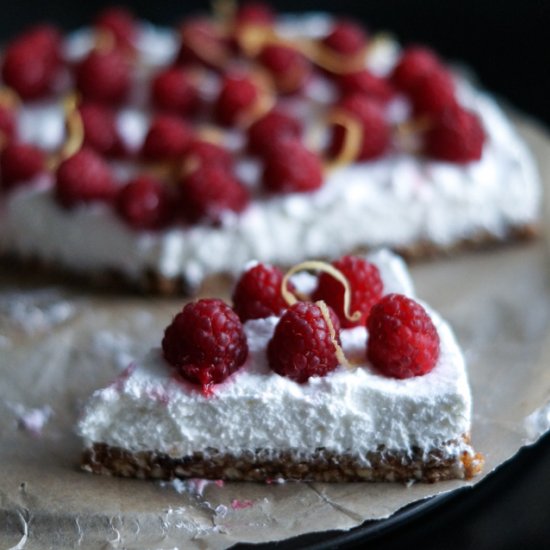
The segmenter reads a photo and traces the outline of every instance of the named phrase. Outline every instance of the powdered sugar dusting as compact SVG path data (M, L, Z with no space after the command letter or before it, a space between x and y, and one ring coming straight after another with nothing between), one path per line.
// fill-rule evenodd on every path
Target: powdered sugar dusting
M49 405L38 408L30 408L26 407L22 404L16 403L18 404L8 404L8 408L15 414L19 428L27 432L35 437L40 437L46 424L53 415L53 411Z
M28 334L35 334L49 330L70 320L76 313L75 304L66 300L58 289L40 289L22 292L6 294L0 297L0 326L5 323L9 325L14 325Z
M186 493L195 496L202 497L206 488L207 487L213 485L221 489L224 485L223 480L210 480L199 478L191 478L184 480L176 478L169 482L161 482L161 486L171 486L174 490L180 494Z

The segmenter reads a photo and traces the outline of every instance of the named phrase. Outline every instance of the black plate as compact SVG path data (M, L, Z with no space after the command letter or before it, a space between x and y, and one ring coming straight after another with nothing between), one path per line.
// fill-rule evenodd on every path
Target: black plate
M369 521L349 531L329 531L304 535L283 541L256 545L242 544L233 547L239 550L251 549L260 550L287 550L294 549L315 550L372 548L387 550L402 548L409 550L429 550L433 549L458 550L494 550L525 548L532 550L550 549L550 434L546 434L535 446L522 449L516 457L493 472L473 488L466 488L411 504L385 520Z

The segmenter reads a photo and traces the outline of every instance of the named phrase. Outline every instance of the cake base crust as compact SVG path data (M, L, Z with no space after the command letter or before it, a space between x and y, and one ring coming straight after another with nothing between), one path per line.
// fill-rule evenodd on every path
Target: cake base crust
M145 269L138 279L131 278L120 271L106 269L100 272L77 272L51 261L47 261L39 257L21 257L15 252L0 253L0 261L3 267L34 274L38 271L41 276L78 284L88 284L108 290L112 289L118 292L122 289L153 295L179 295L190 296L223 289L231 279L230 275L221 273L207 276L199 287L192 286L182 277L168 277L150 268ZM532 240L540 234L540 228L535 222L510 227L505 235L499 236L486 232L480 232L446 247L427 241L419 241L403 247L391 247L408 261L414 261L454 254L461 251L481 249L518 241ZM348 252L358 254L362 254L372 251L367 246Z
M232 481L252 481L271 482L276 480L334 482L369 481L411 481L434 482L452 479L470 479L481 471L484 460L482 455L464 451L456 456L449 456L441 449L434 449L426 453L417 448L411 453L388 451L383 448L368 452L366 461L361 461L350 455L340 455L324 450L318 450L306 457L289 452L249 451L238 457L213 451L207 455L199 453L179 458L172 458L165 454L148 451L134 453L102 443L95 443L84 451L82 459L82 469L98 474L149 479L170 480L176 478L191 478L220 479ZM466 435L461 441L450 441L444 447L451 448L469 442Z

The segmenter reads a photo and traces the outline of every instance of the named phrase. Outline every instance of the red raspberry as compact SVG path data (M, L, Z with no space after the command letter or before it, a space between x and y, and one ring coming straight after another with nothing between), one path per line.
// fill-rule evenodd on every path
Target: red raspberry
M14 110L5 105L0 104L0 143L4 144L14 139L16 132L16 119Z
M12 142L7 144L0 154L0 180L3 188L7 190L28 182L45 170L46 159L44 153L38 148L30 144L16 143Z
M355 22L342 20L335 23L332 28L330 33L323 39L323 44L335 52L346 56L355 55L359 53L366 48L368 37L366 32L360 25Z
M186 20L180 27L181 44L177 59L177 64L186 66L193 65L203 65L216 70L224 66L228 59L228 46L222 37L218 29L210 19L200 17Z
M2 67L2 78L7 85L11 87L25 100L30 100L39 98L51 91L61 63L61 37L56 28L46 25L40 25L29 30L11 43L6 50Z
M59 166L56 173L56 186L55 191L58 202L63 206L68 208L95 201L108 201L112 199L116 191L116 186L109 167L102 158L90 149L81 149L80 151L63 161Z
M391 135L390 127L384 115L384 111L379 102L359 94L354 94L343 99L337 106L355 117L361 123L363 130L362 140L358 157L359 160L370 160L381 156L387 151L390 145ZM345 136L345 129L338 125L333 127L329 151L329 155L336 156L342 148Z
M259 263L242 274L235 287L232 298L234 307L242 322L252 319L265 318L273 315L278 316L289 307L282 295L281 287L284 274L279 268ZM288 289L293 290L294 286L290 284Z
M267 353L270 369L299 383L303 383L313 376L325 376L339 365L334 344L330 336L329 328L319 306L308 302L297 302L284 313L276 326L273 336L268 344ZM331 317L336 335L340 334L337 317L331 311Z
M116 199L116 209L120 216L133 228L154 230L166 227L172 220L174 216L174 202L167 186L152 176L142 175L133 179L118 191Z
M259 97L259 92L254 82L247 76L230 75L224 77L220 93L214 107L216 120L222 125L227 126L231 126L239 122L243 115L251 110Z
M323 167L320 158L314 153L309 150L298 140L289 138L275 142L265 157L265 162L263 174L263 183L267 190L274 193L312 192L321 187L323 182Z
M187 149L185 159L191 167L206 166L218 166L229 172L233 171L234 164L234 160L230 151L218 144L203 140L197 139L192 142Z
M348 95L359 93L384 103L390 101L394 95L394 89L388 80L374 75L367 68L358 72L343 74L338 77L337 82L343 94Z
M75 75L77 88L87 100L110 104L117 104L122 102L129 92L131 83L131 75L130 66L126 57L121 51L116 49L108 51L93 51L77 65Z
M427 313L421 305L403 295L397 294L388 294L372 308L367 321L367 327L369 334L367 345L367 358L377 369L387 376L401 379L425 374L432 370L436 364L439 356L439 338L436 328Z
M199 97L197 89L192 83L187 73L179 68L175 67L166 69L156 74L152 82L151 97L154 104L159 109L185 116L193 113L199 105Z
M169 115L157 115L151 123L143 145L141 154L148 160L159 161L172 161L181 159L189 146L193 138L193 131L191 127L180 118Z
M193 223L203 221L218 223L222 220L223 213L228 211L239 212L245 209L249 201L249 195L247 190L234 176L219 165L202 165L184 178L180 186L182 212L187 220Z
M235 17L236 25L243 24L270 26L275 22L275 13L269 4L262 2L245 2L238 7Z
M282 45L266 45L260 53L258 60L270 74L279 92L284 93L293 93L301 90L309 79L312 71L310 62L300 52L294 48Z
M364 326L368 315L372 307L382 297L383 285L378 268L363 258L351 256L345 256L331 264L342 272L349 282L351 289L350 313L361 311L361 316L355 323L344 316L344 286L328 273L323 272L319 278L317 287L313 295L313 300L323 300L336 312L343 327L348 328L358 326Z
M126 152L126 148L118 131L114 112L110 108L97 104L87 103L80 106L79 110L84 129L84 145L103 155L110 156L123 156Z
M128 9L118 6L113 6L105 9L99 13L95 20L95 27L101 30L111 33L115 40L117 46L128 50L132 50L136 41L138 30L137 23L133 14Z
M405 49L393 71L391 77L393 84L399 89L407 93L411 92L422 78L433 71L437 71L442 68L440 60L432 50L421 46L412 46Z
M451 76L446 70L434 70L420 79L415 87L410 93L415 112L418 114L439 115L446 109L456 104L455 91L455 86Z
M248 348L245 334L241 323L235 312L220 299L203 299L186 305L165 330L162 346L164 357L184 378L205 388L220 383L244 364L248 355Z
M302 127L300 122L295 118L279 110L272 110L251 124L247 131L248 137L248 143L247 148L249 153L254 155L263 156L272 148L274 141L289 137L294 138L300 138L302 133Z
M425 134L425 150L426 154L437 159L451 162L464 163L481 159L485 135L481 121L476 114L457 105L444 111L440 117L435 121L434 126Z

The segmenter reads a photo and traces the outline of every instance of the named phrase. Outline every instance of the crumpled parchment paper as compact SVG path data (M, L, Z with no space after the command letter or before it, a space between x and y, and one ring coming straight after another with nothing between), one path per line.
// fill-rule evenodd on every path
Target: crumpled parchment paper
M106 385L125 367L131 357L158 343L164 326L181 305L182 299L147 299L52 285L33 277L7 272L0 276L0 547L18 549L96 547L169 548L225 548L237 542L259 542L278 540L313 531L333 529L347 530L369 519L384 519L409 503L478 482L500 464L512 457L522 446L536 441L550 426L550 296L549 227L545 225L543 238L537 242L476 252L414 266L411 271L419 294L452 323L466 354L474 398L473 444L486 456L485 473L471 482L451 481L432 485L288 483L284 484L218 483L197 480L160 483L89 475L78 469L81 445L73 430L81 404L94 389ZM534 124L522 122L520 127L536 153L548 188L550 184L550 140Z

